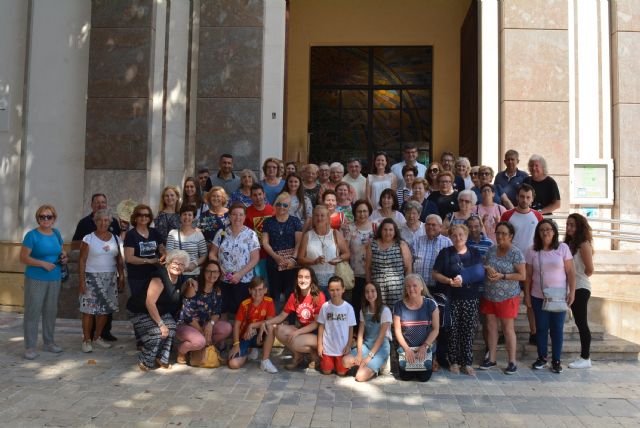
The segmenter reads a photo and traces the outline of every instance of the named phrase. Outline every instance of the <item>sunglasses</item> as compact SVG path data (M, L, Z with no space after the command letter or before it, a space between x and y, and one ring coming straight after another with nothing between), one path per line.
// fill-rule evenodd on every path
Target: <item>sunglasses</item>
M221 272L218 270L205 270L205 273L210 274L218 274Z
M492 175L488 172L482 172L478 174L481 176L488 176Z
M471 172L470 175L472 176L476 176L479 174L476 172Z
M289 206L289 204L288 203L278 202L276 204L275 202L275 207L288 208Z
M38 219L43 221L46 220L53 220L55 217L52 215L40 215L39 214Z
M140 213L139 212L138 217L145 217L150 218L150 214L148 213Z
M428 172L431 173L438 173L439 171L439 169L437 168L432 168L434 169L429 169Z

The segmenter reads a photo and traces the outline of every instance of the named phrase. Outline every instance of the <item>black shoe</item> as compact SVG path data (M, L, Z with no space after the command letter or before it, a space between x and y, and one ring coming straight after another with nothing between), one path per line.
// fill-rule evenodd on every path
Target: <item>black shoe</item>
M504 372L507 375L512 375L517 373L517 367L513 362L509 362L508 366L507 367Z
M500 345L505 344L505 339L504 335L500 335L498 339L498 342L496 342Z
M532 368L536 370L540 370L544 369L547 365L547 359L543 357L538 357L536 361L532 364Z
M537 343L536 334L530 334L529 339L529 344L534 345L538 344Z
M560 361L559 360L556 360L552 361L552 372L555 373L562 373L563 369Z
M109 332L106 332L101 335L102 339L108 342L114 342L118 340L118 339Z
M480 365L479 365L478 369L483 370L488 370L494 367L496 367L497 364L498 363L489 361L489 359L487 359Z

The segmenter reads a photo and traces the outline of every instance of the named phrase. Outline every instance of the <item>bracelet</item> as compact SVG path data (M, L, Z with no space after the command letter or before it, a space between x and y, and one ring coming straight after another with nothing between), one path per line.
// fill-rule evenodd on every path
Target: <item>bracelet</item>
M157 324L160 328L165 326L165 324L161 319Z
M373 358L374 358L375 354L374 353L370 351L368 354L368 357Z
M240 344L240 341L235 341L233 344L233 346L236 346Z

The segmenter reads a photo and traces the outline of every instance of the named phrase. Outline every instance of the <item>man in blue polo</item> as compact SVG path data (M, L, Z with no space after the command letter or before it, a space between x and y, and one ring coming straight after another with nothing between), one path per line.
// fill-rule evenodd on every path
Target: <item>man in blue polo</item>
M224 153L220 156L219 163L219 170L217 174L210 178L212 187L219 186L223 188L228 195L229 195L239 188L240 184L240 177L235 175L233 172L233 155Z
M505 171L498 172L494 180L494 185L499 185L515 207L518 203L518 194L517 196L518 189L528 175L525 171L517 169L517 166L519 162L519 153L514 150L508 150L505 154L504 163L506 167Z

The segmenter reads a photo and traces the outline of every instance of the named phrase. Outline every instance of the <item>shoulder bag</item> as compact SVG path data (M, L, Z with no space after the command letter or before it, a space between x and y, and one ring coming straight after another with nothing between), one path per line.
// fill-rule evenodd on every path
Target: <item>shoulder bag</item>
M341 278L342 278L346 291L352 290L355 285L355 276L353 271L350 265L347 261L342 260L336 264L335 269L335 274ZM337 233L335 229L333 231L333 237L335 242L337 254L339 256L339 252L336 233Z
M217 350L214 345L209 345L199 350L190 352L190 365L194 367L207 368L217 368L222 365L220 357Z

